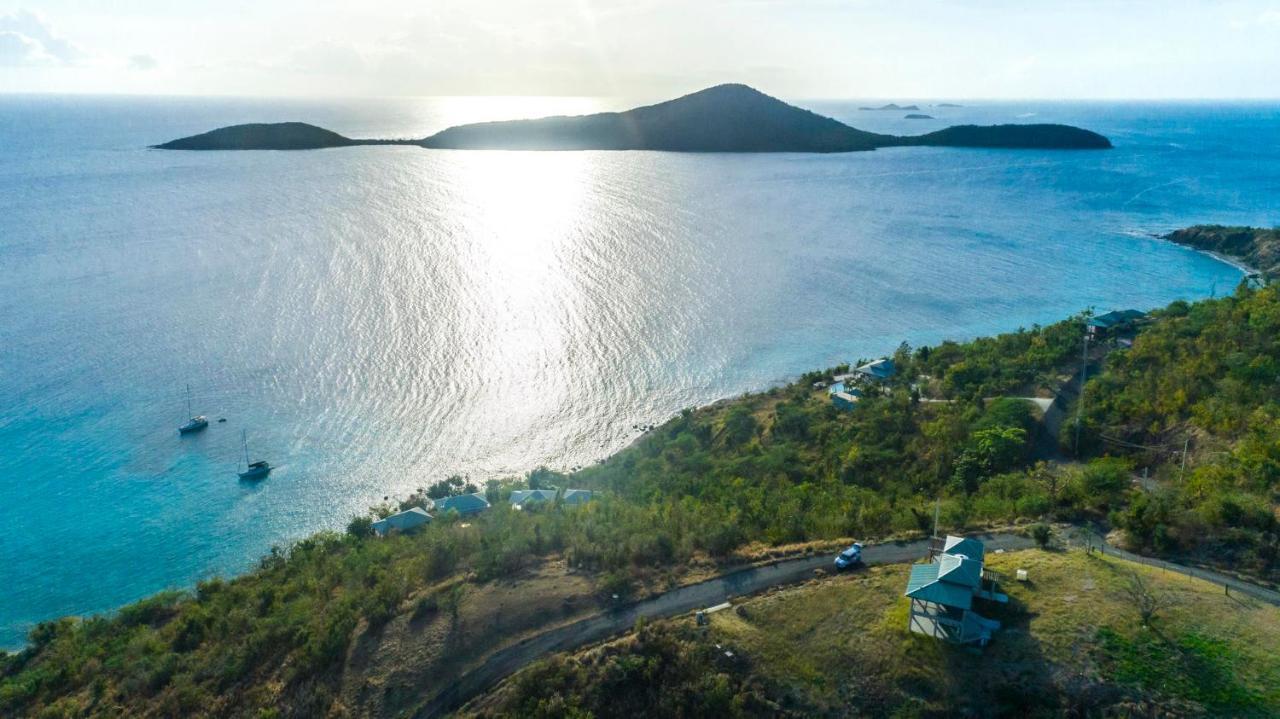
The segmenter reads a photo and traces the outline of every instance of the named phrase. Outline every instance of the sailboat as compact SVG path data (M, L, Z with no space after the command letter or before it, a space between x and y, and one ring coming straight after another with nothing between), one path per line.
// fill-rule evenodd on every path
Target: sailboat
M238 473L239 479L251 481L265 478L273 468L268 462L262 461L250 462L247 444L247 431L242 430L242 441L246 470Z
M193 433L207 428L209 422L205 416L192 414L191 393L189 383L186 387L187 393L187 403L189 420L178 428L180 435L183 434Z

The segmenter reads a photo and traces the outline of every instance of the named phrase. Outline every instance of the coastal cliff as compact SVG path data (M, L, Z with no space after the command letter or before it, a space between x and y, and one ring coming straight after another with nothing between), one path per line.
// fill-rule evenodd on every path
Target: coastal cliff
M1164 236L1168 240L1193 248L1214 253L1237 260L1255 270L1268 280L1280 277L1280 229L1275 228L1269 229L1235 226L1209 225L1199 225L1175 231Z
M1106 149L1112 145L1104 136L1084 129L1061 125L958 126L919 136L896 136L867 132L782 101L744 85L727 83L664 102L619 112L468 124L452 127L420 140L352 139L310 124L295 123L237 125L157 145L158 149L187 150L313 149L374 144L410 144L431 149L543 150L647 150L689 152L850 152L897 146L938 146L1029 149Z

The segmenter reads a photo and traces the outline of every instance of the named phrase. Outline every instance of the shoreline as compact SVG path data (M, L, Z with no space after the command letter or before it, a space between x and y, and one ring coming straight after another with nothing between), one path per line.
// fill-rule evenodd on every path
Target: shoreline
M1248 263L1239 257L1222 253L1218 251L1202 248L1178 241L1172 238L1173 234L1184 228L1179 228L1162 234L1152 233L1148 236L1175 246L1208 256L1241 272L1245 279L1252 278L1266 279L1265 273L1258 268Z

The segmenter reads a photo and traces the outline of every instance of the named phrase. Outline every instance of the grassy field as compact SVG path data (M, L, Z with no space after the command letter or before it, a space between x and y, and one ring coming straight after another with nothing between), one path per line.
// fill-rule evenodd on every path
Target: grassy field
M953 647L906 632L907 604L902 597L908 566L889 566L811 582L749 599L735 610L714 613L709 629L696 629L689 617L661 623L608 645L532 668L467 709L475 715L532 715L579 711L598 716L619 715L628 704L628 684L617 680L641 657L649 678L670 683L647 691L690 699L679 711L690 716L713 714L705 702L718 686L726 693L725 715L931 716L1058 715L1163 716L1277 716L1280 706L1280 608L1228 595L1215 585L1085 552L1028 551L991 556L989 566L1012 577L1017 568L1029 570L1030 583L1007 582L1010 605L985 612L1006 625L985 651ZM1164 605L1145 628L1129 592L1135 571ZM562 698L556 705L539 696L540 687L555 687ZM600 686L610 687L595 704Z

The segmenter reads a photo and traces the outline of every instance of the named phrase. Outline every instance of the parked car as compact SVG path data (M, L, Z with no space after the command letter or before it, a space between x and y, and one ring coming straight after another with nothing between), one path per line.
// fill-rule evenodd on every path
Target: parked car
M862 551L863 545L859 543L855 543L838 554L834 562L835 566L838 571L853 568L862 562Z

